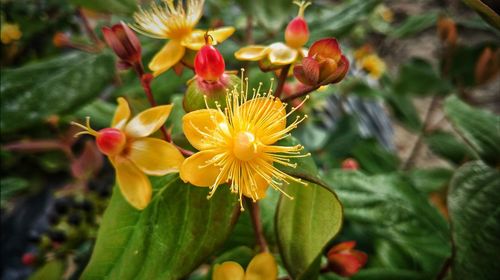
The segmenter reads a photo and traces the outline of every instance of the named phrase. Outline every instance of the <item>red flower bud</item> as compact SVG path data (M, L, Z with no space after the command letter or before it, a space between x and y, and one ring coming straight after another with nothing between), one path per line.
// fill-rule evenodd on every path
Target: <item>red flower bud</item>
M341 242L343 243L338 244L329 250L327 256L331 269L336 273L342 276L346 277L350 277L357 273L366 263L368 257L366 253L353 249L357 243L354 241Z
M36 255L32 253L25 253L22 257L22 264L26 266L31 266L35 264L37 259Z
M96 139L97 146L102 153L109 156L115 155L119 153L123 150L126 142L126 137L123 132L118 129L114 128L104 128L98 132Z
M356 160L351 158L346 158L342 163L342 169L345 170L357 170L359 169L359 165L357 161Z
M285 41L287 45L293 48L299 48L306 44L309 38L309 32L307 23L304 18L304 12L306 8L310 5L310 2L304 2L296 3L299 7L299 11L298 16L293 19L287 26L285 33Z
M225 63L223 57L217 49L211 45L207 44L200 49L196 55L194 62L195 73L205 81L217 81L221 77L225 70Z
M302 59L301 64L297 64L294 68L294 75L299 81L307 85L314 86L320 86L332 83L340 82L345 76L349 68L349 62L346 57L342 54L337 41L333 38L327 38L316 41L309 50L308 56Z
M105 40L109 47L111 47L116 55L121 59L120 64L123 67L127 66L130 67L142 65L141 58L141 45L139 40L134 32L124 23L120 22L119 24L114 24L111 28L107 27L103 27L102 30Z

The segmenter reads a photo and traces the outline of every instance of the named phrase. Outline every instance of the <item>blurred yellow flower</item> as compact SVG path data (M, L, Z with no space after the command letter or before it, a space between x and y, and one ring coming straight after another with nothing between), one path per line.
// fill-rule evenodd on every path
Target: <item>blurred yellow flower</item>
M262 69L273 69L273 66L282 66L291 64L299 60L303 57L307 56L307 49L301 47L309 40L309 32L307 24L304 18L304 10L312 3L303 1L299 2L295 0L294 4L298 4L299 8L298 16L289 23L285 32L285 38L286 44L279 41L268 46L258 45L252 45L244 47L235 52L235 56L238 60L249 61L259 61Z
M377 7L375 11L385 22L389 23L393 22L394 18L394 14L392 10L388 7L386 5L382 4Z
M245 273L244 269L237 263L230 261L215 265L212 277L212 280L273 280L277 279L277 274L278 274L276 262L272 254L265 252L257 255L252 259L247 268Z
M173 0L164 0L164 5L157 4L153 1L149 10L140 9L134 16L135 24L131 25L133 29L142 34L153 38L170 40L154 57L148 66L153 71L154 77L168 70L182 59L187 48L194 50L198 50L205 45L205 41L204 36L207 31L194 29L202 15L204 0L186 0L186 10L182 0L178 0L175 6ZM214 44L226 40L236 30L232 27L223 27L209 31Z
M283 192L281 187L291 181L306 183L285 173L272 165L275 163L294 168L296 164L290 163L290 158L309 156L300 153L304 146L299 145L291 146L285 146L273 145L279 140L287 137L294 128L308 116L297 117L290 125L286 125L286 118L297 109L293 107L287 115L285 109L286 105L272 95L271 89L266 93L260 93L261 83L257 90L253 90L252 96L248 96L248 79L242 80L241 89L234 88L226 97L227 108L222 108L218 103L216 109L209 108L190 112L183 117L183 131L191 145L200 151L185 160L180 170L180 175L183 180L197 186L210 188L209 198L213 195L219 185L228 183L232 192L239 194L240 207L243 211L242 195L251 198L255 201L264 197L268 186Z
M118 105L112 121L111 127L96 131L91 128L88 116L86 125L71 122L84 130L75 135L89 134L95 137L98 148L102 153L106 154L114 167L116 172L116 180L125 199L135 208L141 210L147 207L151 199L152 193L151 183L146 175L160 176L177 171L184 160L184 158L177 148L172 144L156 138L147 137L159 129L167 119L172 109L172 105L157 106L143 111L130 120L130 108L125 98L118 98Z
M22 34L18 24L2 23L0 32L1 38L1 42L6 45L11 43L11 42L19 40L21 38Z
M375 79L379 79L385 71L386 67L385 63L380 57L375 54L369 54L360 59L358 62L359 67L367 72L371 77Z

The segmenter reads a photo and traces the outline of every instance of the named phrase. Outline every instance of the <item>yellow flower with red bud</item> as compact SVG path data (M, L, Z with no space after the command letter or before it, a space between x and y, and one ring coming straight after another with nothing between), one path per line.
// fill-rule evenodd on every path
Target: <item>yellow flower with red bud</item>
M303 1L299 2L293 2L299 6L298 16L293 19L287 26L285 33L285 40L286 44L279 42L274 43L268 46L256 45L252 45L241 48L235 53L235 57L239 60L248 61L259 61L260 68L265 71L278 69L286 65L292 64L307 54L307 50L302 48L307 42L309 38L309 32L307 23L304 18L304 10L312 3Z
M239 264L235 262L230 261L215 265L212 276L212 280L273 280L277 279L278 272L276 260L274 259L273 255L267 252L265 252L257 255L251 260L246 270L246 272Z
M309 51L308 56L302 59L301 63L296 65L293 70L294 71L294 75L301 83L311 86L320 86L340 82L345 76L349 68L349 62L346 57L342 54L340 47L336 39L332 38L325 38L314 42Z
M141 210L147 207L152 197L152 189L150 181L146 175L161 176L169 173L178 172L180 166L185 159L177 148L172 144L156 138L148 137L163 125L171 111L173 105L165 105L153 107L142 112L130 119L131 112L127 101L123 98L118 98L118 105L112 121L111 127L95 131L90 126L90 120L87 116L86 126L73 122L72 124L84 129L75 135L89 134L95 137L98 149L109 158L116 171L116 181L125 199L135 208Z
M164 39L169 39L169 42L157 53L149 64L149 68L153 71L155 77L166 71L181 61L185 54L187 49L198 50L205 45L204 36L207 31L194 29L202 15L204 0L187 0L185 9L182 0L178 0L175 6L173 0L163 0L164 4L160 5L153 1L149 10L140 9L140 11L134 14L135 24L130 27L142 34L153 38ZM235 29L232 27L222 27L211 31L214 44L219 43L225 40L234 33Z
M201 48L197 53L194 59L194 68L196 76L188 82L188 88L183 100L183 106L186 112L202 109L206 108L207 104L211 106L216 106L215 101L225 108L226 92L240 83L240 79L235 75L230 73L225 73L225 62L220 52L209 43L210 35L206 34L206 45Z
M120 59L119 65L121 68L138 67L142 68L141 53L141 45L139 40L134 32L124 23L120 22L119 24L116 24L111 27L103 27L102 30L105 40L107 44L114 52Z
M22 37L22 33L20 29L18 24L4 23L2 22L0 30L0 39L2 43L6 45L18 40Z
M297 108L292 108L288 114L285 109L286 105L272 95L272 90L262 93L260 91L262 84L249 95L248 90L248 78L241 82L240 90L236 87L226 95L226 108L222 108L220 104L216 103L216 108L208 108L191 112L183 116L183 130L186 137L193 147L200 151L186 159L180 168L180 176L184 181L200 187L210 187L209 199L221 184L228 183L232 192L238 194L241 208L243 210L242 199L243 195L255 201L265 197L266 191L269 186L284 193L282 187L292 181L307 184L299 179L285 173L273 165L278 164L295 168L297 163L290 163L292 158L308 156L310 154L301 154L302 145L287 146L275 145L276 142L289 136L291 131L308 116L297 117L290 125L286 125L287 117L295 112Z
M328 251L327 255L329 266L331 270L340 275L346 277L350 277L356 274L361 268L365 266L368 258L367 254L361 251L353 249L356 245L356 241L348 241L337 244Z

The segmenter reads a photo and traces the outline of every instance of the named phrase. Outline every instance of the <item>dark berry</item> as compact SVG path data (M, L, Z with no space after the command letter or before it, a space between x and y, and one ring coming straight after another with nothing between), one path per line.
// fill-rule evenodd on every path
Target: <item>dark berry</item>
M53 212L54 213L49 213L47 218L50 225L54 225L53 226L58 224L60 220L60 218L58 214Z

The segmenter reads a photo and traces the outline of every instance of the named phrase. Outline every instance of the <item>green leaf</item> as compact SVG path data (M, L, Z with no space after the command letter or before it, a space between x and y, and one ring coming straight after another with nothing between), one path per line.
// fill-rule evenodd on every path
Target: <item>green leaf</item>
M500 116L494 114L484 110L474 108L459 100L457 97L454 96L447 99L444 106L445 113L447 117L451 122L456 130L479 156L482 159L488 163L494 165L500 162L500 134L499 132Z
M494 9L495 2L493 1L470 0L463 0L467 5L473 9L487 22L498 30L500 30L500 16ZM488 4L489 1L489 6Z
M310 43L323 37L341 37L347 34L361 21L368 18L369 15L381 1L379 0L354 0L337 5L333 8L329 6L327 7L321 7L321 16L316 15L306 12L305 18L309 24L309 30L311 30Z
M288 271L294 279L315 279L319 270L319 264L318 260L323 250L330 240L332 240L340 230L342 223L342 206L336 195L332 190L310 182L307 186L296 183L292 183L284 190L295 199L292 199L282 196L278 204L276 214L276 233L281 256L284 264Z
M399 163L399 159L396 154L385 149L376 141L372 139L364 139L355 145L352 151L353 157L360 163L360 167L364 170L372 174L383 173L394 171L398 169Z
M412 270L385 269L381 268L372 268L366 269L360 271L350 279L355 280L377 280L381 279L388 280L424 280L429 279L429 276Z
M410 185L400 176L396 174L391 174L371 176L367 176L359 172L334 171L328 174L326 179L335 189L344 206L346 220L352 225L360 227L365 235L389 241L398 246L406 257L412 260L412 269L424 272L428 275L435 275L440 269L443 262L451 253L448 234L448 226L445 220L434 207L430 205L425 196Z
M92 10L100 12L104 12L118 14L131 14L136 9L137 5L136 1L132 0L70 0L71 3L77 6L80 6Z
M451 133L442 131L436 131L424 136L424 140L427 145L432 152L441 157L455 164L461 164L469 159L475 158L472 151L468 147L458 140L456 136Z
M403 126L411 131L420 131L422 124L421 120L415 107L410 97L406 95L395 92L385 96L385 98L392 111L392 114Z
M403 38L412 36L429 28L435 25L438 17L439 11L428 11L422 14L410 16L400 25L393 30L389 35L395 38Z
M453 230L452 234L455 253L452 262L452 279L497 279L499 274L498 263L498 252L500 252L500 188L500 172L479 161L475 161L466 164L458 170L452 180L448 196L448 206Z
M114 74L114 68L113 57L108 54L93 55L80 52L72 53L55 58L45 62L40 62L22 67L14 70L6 70L1 72L0 106L1 110L0 129L5 133L27 128L42 122L51 115L70 113L74 110L86 104L99 95Z
M11 197L20 191L25 189L29 187L29 181L23 178L17 177L6 177L0 179L0 196L2 201L9 199Z
M438 73L429 62L421 58L413 58L401 66L399 71L399 75L394 85L394 94L398 95L405 94L421 96L431 95L436 93L439 94L444 95L450 92L451 88L451 84L447 80L443 80Z
M30 280L56 280L63 279L63 275L65 270L65 266L63 262L60 260L52 260L54 261L50 261L45 264L34 273L29 279Z
M109 103L100 99L98 99L77 111L75 114L76 117L80 119L86 119L84 118L90 115L92 124L94 128L99 127L109 127L115 112L117 105Z
M447 186L454 172L450 169L444 168L433 168L431 169L416 169L412 171L408 175L411 182L414 187L418 190L424 193L428 193L437 191L441 190L446 186Z
M138 211L133 208L125 201L118 188L115 188L111 201L104 215L92 257L81 279L178 279L187 275L204 261L219 247L223 244L229 235L236 217L236 197L230 193L229 188L221 186L211 199L207 200L208 188L199 188L183 183L176 174L174 176L154 177L152 182L155 193L152 203L143 211Z

